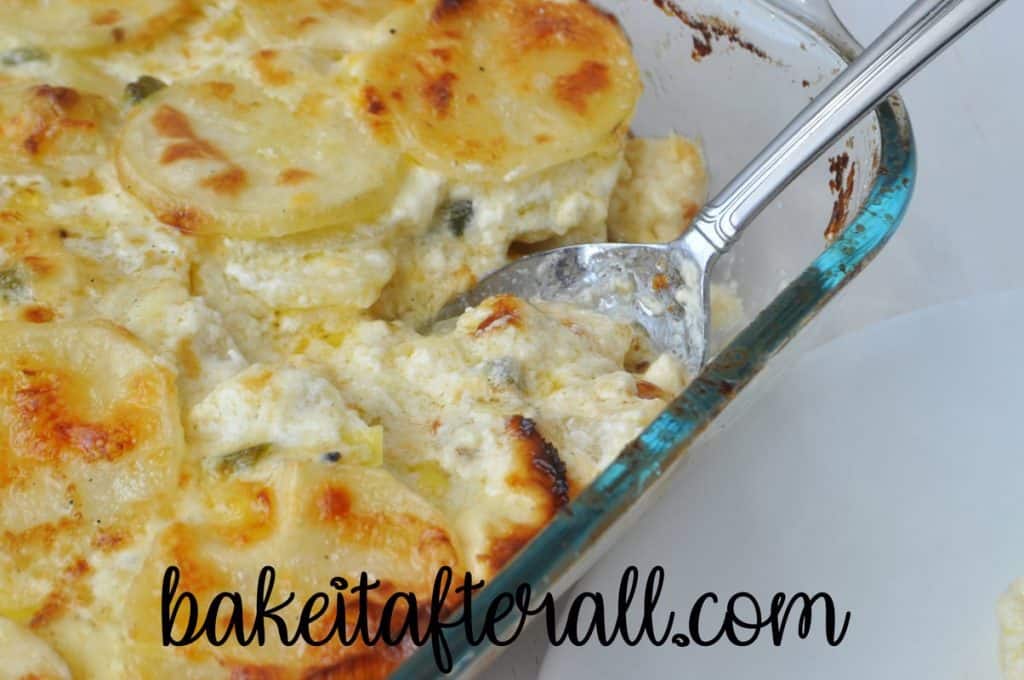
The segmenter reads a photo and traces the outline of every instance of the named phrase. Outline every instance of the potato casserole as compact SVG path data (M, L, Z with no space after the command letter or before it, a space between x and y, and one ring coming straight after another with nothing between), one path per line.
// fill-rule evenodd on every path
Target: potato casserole
M389 591L429 594L439 565L488 579L657 415L686 382L676 361L653 353L633 327L580 309L501 296L433 329L425 327L445 301L517 256L572 242L664 241L679 235L705 199L706 175L698 146L679 136L645 140L629 132L643 83L629 42L613 16L582 0L6 0L0 8L0 676L31 678L215 678L384 677L412 651L412 647L161 645L160 582L168 564L181 568L181 584L203 601L222 591L252 592L262 564L276 566L279 590L303 596L365 571Z

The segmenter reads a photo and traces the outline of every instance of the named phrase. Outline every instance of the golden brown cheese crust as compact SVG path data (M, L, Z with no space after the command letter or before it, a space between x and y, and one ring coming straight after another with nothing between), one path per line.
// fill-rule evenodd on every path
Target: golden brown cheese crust
M74 176L85 173L105 158L108 136L116 124L118 116L113 106L102 97L68 87L40 83L31 85L15 84L0 89L0 169L8 172L27 171L48 172Z
M506 481L511 487L531 497L541 510L537 522L528 524L514 524L490 539L487 549L479 558L494 574L501 570L540 530L555 514L570 501L573 487L568 479L566 467L556 447L539 432L537 424L531 419L516 415L508 419L506 430L513 443L515 466Z
M603 141L625 133L641 86L629 43L614 19L584 1L522 0L436 0L426 19L400 31L388 46L369 55L361 111L382 140L396 136L403 148L423 164L457 176L499 178L508 173L533 172L580 155L581 150L592 150Z
M132 588L132 596L139 599L131 624L140 643L135 661L140 677L169 677L190 667L218 666L242 677L302 678L311 677L348 677L345 673L365 673L365 677L383 677L413 650L411 643L394 648L381 644L370 647L363 644L285 647L272 634L267 646L243 648L232 642L218 648L203 640L188 648L161 651L158 623L150 613L157 607L164 569L171 563L181 567L180 589L189 590L206 603L219 591L239 591L254 599L259 565L276 566L275 603L294 591L297 604L280 612L294 634L302 604L316 592L327 592L332 600L323 616L310 627L314 639L326 639L339 613L330 582L339 576L355 586L363 570L382 582L380 588L370 591L368 599L371 626L378 626L386 599L394 592L413 592L424 609L413 614L427 623L434 571L443 564L458 569L460 560L443 515L384 471L340 464L312 462L272 462L254 469L245 481L230 476L207 478L202 490L209 512L198 522L172 524L158 538L157 545ZM355 623L355 596L349 595L347 636ZM226 610L217 630L224 631L231 612ZM174 633L184 635L185 627L180 624Z
M173 382L168 370L155 364L147 351L124 330L102 323L43 326L4 322L0 327L0 532L0 587L7 595L0 615L14 615L34 628L44 628L63 615L67 607L88 603L91 596L83 579L90 574L92 554L121 548L141 537L150 518L161 516L177 482L177 469L184 447Z

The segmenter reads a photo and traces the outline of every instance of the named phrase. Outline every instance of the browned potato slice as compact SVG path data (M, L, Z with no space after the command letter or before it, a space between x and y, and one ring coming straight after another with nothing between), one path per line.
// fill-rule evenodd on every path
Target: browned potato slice
M117 120L117 113L112 104L102 97L72 88L45 84L27 84L19 83L0 88L0 172L14 173L41 172L53 175L77 177L85 174L106 158L107 141Z
M366 57L361 107L364 116L384 139L396 134L399 144L422 164L459 177L499 179L507 175L530 173L586 154L622 137L627 129L642 87L628 40L615 19L581 0L499 0L470 2L436 2L413 28L404 29L384 48Z
M335 597L358 583L361 571L382 585L367 594L372 626L391 592L415 592L419 602L428 606L436 570L445 564L457 568L459 557L443 514L383 470L336 463L270 460L245 473L206 480L202 500L207 516L200 521L174 523L161 535L128 596L133 605L128 624L137 636L139 678L240 676L311 677L318 670L332 677L383 677L413 649L411 642L398 648L328 645L318 648L307 645L284 647L275 631L268 631L267 645L243 648L233 641L215 648L203 640L188 648L162 648L160 622L151 612L158 611L162 580L169 564L181 565L178 592L189 589L205 607L218 591L237 591L253 603L262 566L275 567L274 602L280 602L287 592L295 593L295 603L278 613L294 631L303 603L316 592L331 594L322 617L310 627L317 640L328 636L336 616ZM176 637L183 635L188 614L184 608L173 629ZM346 579L349 585L338 591L333 587L334 579ZM350 603L345 620L354 625L355 611ZM346 600L353 604L355 595L346 592Z
M91 556L132 545L146 530L149 520L158 513L178 482L178 468L184 446L173 379L169 370L156 363L150 353L124 330L103 322L37 325L0 322L0 593L0 614L41 628L62 617L65 611L88 602L88 595L78 586L89 573Z
M389 204L400 169L399 155L375 142L329 93L313 92L303 105L293 109L244 80L207 78L173 85L145 100L124 125L117 145L116 158L121 179L128 189L150 207L160 220L186 233L205 234L216 233L246 238L280 236L326 226L352 223L375 216Z

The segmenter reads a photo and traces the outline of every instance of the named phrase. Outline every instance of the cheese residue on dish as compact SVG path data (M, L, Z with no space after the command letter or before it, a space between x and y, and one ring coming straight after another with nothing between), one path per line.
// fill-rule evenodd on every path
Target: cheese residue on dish
M151 0L129 3L11 0L0 7L0 588L0 667L18 677L80 678L386 677L413 647L161 645L159 603L162 575L169 565L181 567L181 585L206 605L221 590L253 597L262 565L278 567L277 590L305 599L363 571L386 585L370 599L377 612L389 593L407 591L428 603L436 570L445 565L487 580L602 471L686 383L674 359L653 355L634 328L577 308L497 296L430 332L418 330L447 300L519 255L560 245L615 239L654 241L678 237L705 198L706 177L699 149L681 137L634 139L627 134L642 85L628 42L614 19L581 0L313 2Z
M1024 579L1018 579L1010 588L1000 600L998 608L998 616L1001 629L1000 647L1002 671L1005 680L1024 680Z

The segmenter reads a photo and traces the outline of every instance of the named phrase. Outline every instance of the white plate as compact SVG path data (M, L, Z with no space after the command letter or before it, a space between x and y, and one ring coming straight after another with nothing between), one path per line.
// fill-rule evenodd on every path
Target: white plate
M806 356L745 413L743 426L731 428L700 449L659 504L575 589L603 592L612 601L620 575L627 565L664 565L668 574L662 604L685 612L702 592L754 591L766 603L776 591L827 591L852 617L847 639L838 648L829 648L819 632L803 642L792 632L778 649L765 636L751 647L599 647L550 649L543 665L541 678L668 677L717 678L998 678L996 603L1014 577L1024 575L1024 289L917 312L845 337Z

